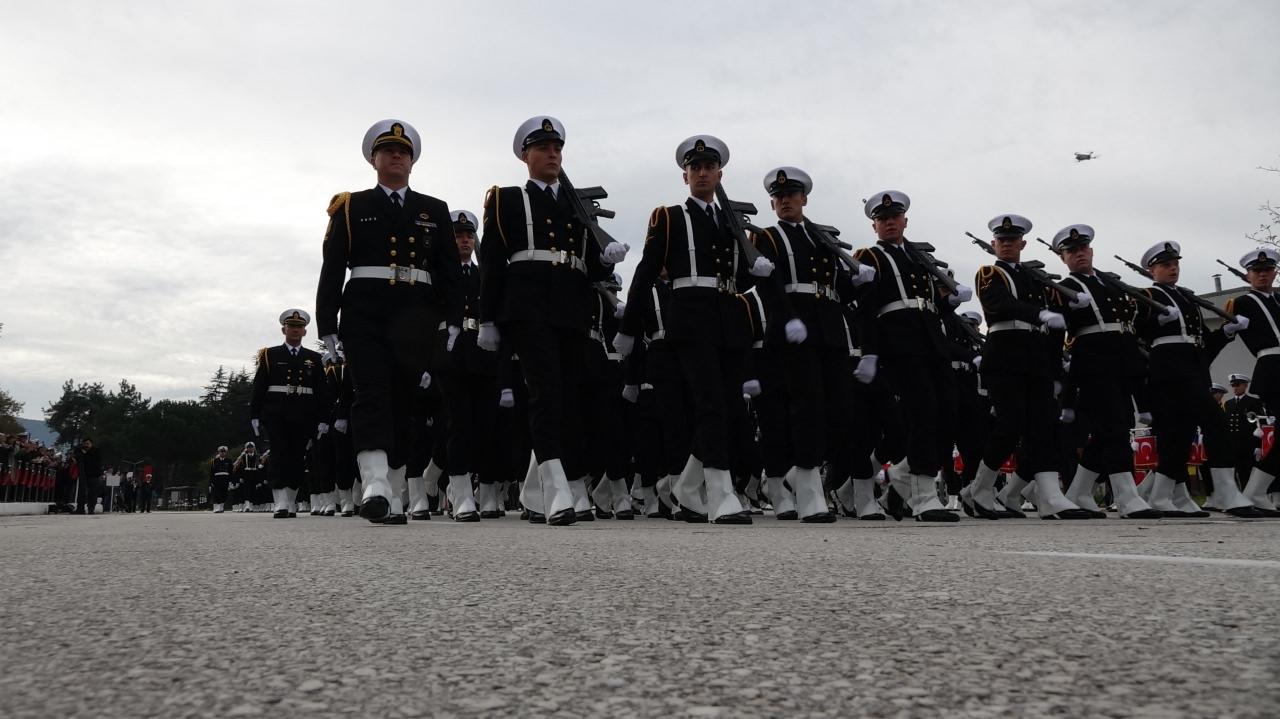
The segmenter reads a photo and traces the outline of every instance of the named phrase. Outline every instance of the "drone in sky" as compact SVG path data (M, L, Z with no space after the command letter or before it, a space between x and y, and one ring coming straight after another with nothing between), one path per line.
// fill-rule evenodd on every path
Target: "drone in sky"
M1093 151L1085 153L1078 152L1074 153L1075 160L1078 162L1082 162L1088 160L1096 159L1097 157Z

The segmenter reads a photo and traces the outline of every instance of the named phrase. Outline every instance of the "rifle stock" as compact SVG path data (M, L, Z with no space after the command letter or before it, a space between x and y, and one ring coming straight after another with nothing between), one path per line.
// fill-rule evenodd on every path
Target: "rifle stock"
M1213 313L1227 322L1234 322L1234 318L1211 302L1200 297L1190 290L1174 284L1174 289L1190 302ZM1137 273L1154 282L1154 277L1148 270L1124 259L1118 255L1112 255L1118 260Z
M761 255L746 233L746 227L749 223L748 216L756 214L756 208L750 203L730 201L722 185L718 183L715 189L716 198L725 212L730 230L739 245L748 267L753 267L756 261Z
M562 169L559 175L561 190L568 193L567 197L573 214L578 221L590 230L601 250L616 240L600 226L596 219L598 217L612 218L616 215L613 211L602 209L596 200L607 198L607 193L602 187L596 186L577 190Z

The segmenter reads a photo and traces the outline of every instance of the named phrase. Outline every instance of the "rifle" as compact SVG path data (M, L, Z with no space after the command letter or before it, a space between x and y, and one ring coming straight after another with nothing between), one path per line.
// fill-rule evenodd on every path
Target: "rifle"
M598 292L610 305L611 307L615 308L622 302L607 284L603 281L592 282L592 288Z
M808 233L817 243L823 246L841 262L845 265L849 271L856 276L862 265L851 255L852 246L838 240L839 230L833 226L821 225L809 221L807 225Z
M1101 270L1095 266L1094 271L1103 284L1134 299L1140 304L1157 313L1166 312L1167 306L1153 299L1142 291L1123 282L1118 275ZM1037 236L1036 240L1053 251L1052 245Z
M908 241L904 237L902 246L909 258L921 265L941 284L954 294L958 294L958 285L954 279L946 274L947 263L937 260L932 254L935 248L930 243Z
M755 261L762 256L746 234L748 226L756 233L763 232L749 223L749 216L757 214L757 210L753 204L746 202L737 202L729 199L722 185L718 182L715 189L716 198L725 211L730 231L740 247L748 268L754 267Z
M1200 297L1193 292L1180 286L1174 285L1174 289L1178 291L1185 299L1194 304L1215 314L1227 322L1234 322L1235 318L1216 306L1211 302ZM1117 255L1112 256L1135 272L1154 282L1154 278L1148 270L1128 261Z
M1247 274L1232 266L1218 259L1214 260L1228 269L1233 274L1243 281L1247 283L1249 282Z
M1019 261L1022 268L1027 271L1031 278L1043 286L1054 290L1060 293L1071 301L1075 301L1079 293L1056 281L1057 277L1045 271L1043 263L1035 260ZM970 237L973 243L981 248L989 254L995 257L995 251L991 244L966 231L965 234Z
M562 169L558 177L562 190L566 191L572 214L583 225L589 229L602 250L616 240L597 224L596 217L613 218L616 213L602 208L597 200L607 198L607 192L600 186L576 189Z

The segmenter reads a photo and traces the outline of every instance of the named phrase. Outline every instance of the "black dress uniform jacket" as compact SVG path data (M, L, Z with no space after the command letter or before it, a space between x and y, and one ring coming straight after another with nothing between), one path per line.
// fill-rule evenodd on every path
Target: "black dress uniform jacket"
M1182 313L1178 320L1162 325L1158 322L1158 313L1144 306L1137 313L1136 326L1140 336L1149 346L1148 372L1152 382L1187 380L1207 389L1211 383L1210 365L1222 349L1231 341L1220 328L1210 333L1205 326L1200 308L1188 299L1181 288L1158 284L1143 291L1156 302L1166 306L1176 306ZM1163 337L1182 341L1160 341Z
M854 291L852 279L832 253L812 240L806 229L807 219L800 223L781 222L776 226L765 229L764 234L755 236L755 244L775 266L773 277L783 285L782 301L775 301L766 307L771 325L764 341L771 346L786 343L785 324L789 319L798 318L804 322L808 335L807 343L823 347L847 348L848 340L840 298L852 299Z
M1049 303L1045 290L1038 284L1017 264L999 261L994 265L984 266L979 269L976 280L978 297L981 303L988 328L981 369L984 374L993 372L1025 374L1044 377L1056 377L1061 374L1060 351L1062 344L1062 331L1044 332L1039 331L1039 314ZM1038 326L1030 330L1002 330L999 323L1020 322Z
M1274 293L1266 294L1252 290L1227 302L1226 313L1248 317L1250 325L1239 334L1249 349L1257 358L1249 391L1261 396L1280 393L1280 349L1280 337L1275 329L1280 326L1280 299ZM1259 354L1269 352L1273 354Z
M251 402L251 417L260 418L269 425L280 421L316 424L321 419L323 410L330 404L320 353L300 346L295 357L283 344L264 348L258 352ZM311 390L304 393L302 389Z
M862 322L862 347L864 354L944 357L948 351L935 308L937 293L932 276L927 269L910 258L903 247L879 240L874 246L858 250L855 256L859 262L873 266L877 273L875 280L859 287L858 304L870 321ZM903 309L889 309L890 305L905 300L916 306Z
M330 222L326 234L316 303L318 331L321 337L338 332L338 315L341 310L344 323L353 321L357 312L361 322L379 323L385 318L401 315L405 304L431 306L450 325L460 325L463 311L460 263L447 204L439 199L406 189L403 207L397 207L380 187L354 193L341 193L334 198L329 207ZM345 281L347 267L374 266L419 269L430 273L430 282L364 279ZM424 337L435 330L434 326L420 327Z
M531 180L523 187L492 187L486 197L480 251L481 283L479 301L479 319L481 323L534 322L586 332L590 324L590 282L606 279L611 275L612 265L603 264L598 244L585 227L574 218L563 186L555 201ZM523 261L521 253L530 250L558 253L558 261ZM531 216L525 214L525 191Z
M461 266L462 310L461 331L454 344L452 351L447 351L447 333L442 333L438 340L440 345L434 355L438 358L436 366L442 370L489 376L496 375L497 353L483 350L477 346L478 333L480 286L480 269L471 263Z

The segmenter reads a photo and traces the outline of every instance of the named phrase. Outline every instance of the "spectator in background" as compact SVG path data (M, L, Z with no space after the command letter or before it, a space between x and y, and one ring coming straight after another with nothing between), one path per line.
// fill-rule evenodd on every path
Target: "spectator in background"
M150 513L153 490L153 478L151 473L146 473L142 481L139 483L137 493L137 511L140 512Z
M80 446L74 450L72 459L78 468L79 478L79 487L76 503L76 514L93 514L97 500L100 495L100 481L102 473L100 455L90 438L84 438Z

